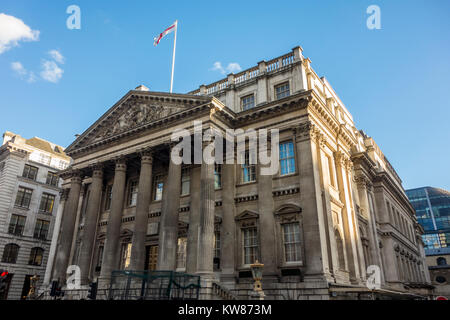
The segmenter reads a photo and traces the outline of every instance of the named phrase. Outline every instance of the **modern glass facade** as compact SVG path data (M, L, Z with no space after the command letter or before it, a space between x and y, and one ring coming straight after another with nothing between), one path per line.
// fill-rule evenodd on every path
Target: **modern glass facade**
M442 189L429 187L424 187L420 188L407 190L406 193L416 212L418 222L423 226L425 233L423 239L425 243L425 249L429 250L445 248L450 248L450 192Z

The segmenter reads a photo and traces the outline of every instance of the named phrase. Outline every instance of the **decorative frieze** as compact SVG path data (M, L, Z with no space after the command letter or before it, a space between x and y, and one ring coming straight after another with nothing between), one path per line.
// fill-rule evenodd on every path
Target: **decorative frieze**
M235 203L240 203L245 202L254 201L258 200L258 196L256 193L255 195L251 195L241 196L235 198Z
M295 194L300 192L300 188L299 187L295 187L293 188L284 189L280 190L276 190L272 191L272 193L274 197L278 197L282 196Z

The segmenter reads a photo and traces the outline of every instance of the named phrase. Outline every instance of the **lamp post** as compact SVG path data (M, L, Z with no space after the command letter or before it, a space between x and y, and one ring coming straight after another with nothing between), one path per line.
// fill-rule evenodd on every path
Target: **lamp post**
M263 291L261 282L262 278L262 273L264 265L258 262L260 261L256 260L255 263L251 264L250 266L252 274L254 281L253 295L256 299L263 300L264 300L265 295Z

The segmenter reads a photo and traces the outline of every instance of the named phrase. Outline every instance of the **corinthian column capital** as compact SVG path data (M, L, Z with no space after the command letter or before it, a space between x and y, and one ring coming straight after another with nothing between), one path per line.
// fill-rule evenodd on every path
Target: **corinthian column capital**
M306 121L302 123L301 123L293 128L293 131L296 138L299 141L311 139L312 140L316 140L320 132L314 124L309 120Z
M139 150L138 153L141 158L141 162L143 163L152 164L153 162L153 149L151 148L146 148Z
M102 178L103 176L103 170L104 166L103 163L99 162L96 163L91 165L90 167L92 171L92 177L95 178Z
M124 156L118 156L113 159L113 160L115 163L115 170L118 171L126 171L127 165L126 157Z

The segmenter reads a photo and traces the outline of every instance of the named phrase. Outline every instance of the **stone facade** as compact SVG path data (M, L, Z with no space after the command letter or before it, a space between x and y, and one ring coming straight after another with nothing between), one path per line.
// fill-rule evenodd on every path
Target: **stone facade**
M70 158L66 156L62 148L39 138L25 139L19 135L7 131L3 136L3 143L0 150L0 268L8 271L10 275L8 289L4 296L0 299L19 299L28 294L29 284L27 278L37 274L40 278L38 284L43 284L51 243L52 231L55 225L60 200L61 180L57 174L59 170L66 169L70 163Z
M250 264L256 259L264 263L263 286L267 297L273 299L327 299L381 297L426 297L430 281L425 262L421 232L398 176L373 140L355 127L352 117L325 78L319 78L311 67L311 61L303 56L301 47L296 47L290 53L241 72L187 94L171 94L151 91L143 85L129 92L69 146L66 151L75 161L64 174L68 199L62 202L64 210L58 242L52 279L64 281L68 264L81 266L82 285L98 279L103 287L108 284L113 270L125 269L176 270L201 275L205 299L230 296L248 299L252 286ZM278 129L280 134L280 171L271 176L262 175L260 165L223 164L216 166L205 163L194 165L175 164L170 158L172 147L171 134L177 129L186 129L194 136L194 121L202 121L202 130L213 129L224 133L228 129ZM371 265L380 267L381 287L371 292L366 286L366 268Z

